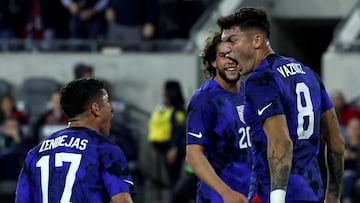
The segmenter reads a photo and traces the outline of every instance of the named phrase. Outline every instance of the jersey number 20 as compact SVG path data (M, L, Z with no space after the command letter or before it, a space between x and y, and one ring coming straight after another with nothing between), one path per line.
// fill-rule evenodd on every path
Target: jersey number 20
M67 153L63 152L64 153L56 153L55 156L55 167L61 167L63 166L63 162L69 162L70 164L69 170L67 173L65 181L65 187L63 193L61 197L60 203L69 203L70 201L71 196L72 192L72 188L75 181L75 176L80 164L81 159L82 155L80 154L71 153ZM48 197L49 175L49 165L50 155L46 155L42 157L41 157L37 163L36 162L36 167L39 167L41 171L41 179L42 195L42 199L43 199L42 203L48 203Z
M297 83L296 86L297 101L298 119L298 124L297 131L298 139L309 139L313 133L314 131L314 114L312 102L309 89L307 85L306 84L302 82L303 83ZM309 119L308 120L308 125L306 129L305 128L304 123L305 125L305 118Z
M249 131L250 133L250 127L248 126L246 127L241 127L239 130L240 138L239 143L240 149L244 149L250 147L251 147L250 135Z

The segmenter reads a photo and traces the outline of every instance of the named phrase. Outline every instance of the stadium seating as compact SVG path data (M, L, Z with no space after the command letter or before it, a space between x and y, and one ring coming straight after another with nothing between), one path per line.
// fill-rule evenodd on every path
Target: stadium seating
M12 89L12 86L8 81L4 79L0 79L0 97L7 94L11 94L12 92L11 93Z
M33 77L25 79L21 85L21 99L25 105L25 109L27 113L30 117L31 121L35 121L41 113L47 110L47 106L48 96L53 92L60 88L60 84L55 80L51 78L45 77Z

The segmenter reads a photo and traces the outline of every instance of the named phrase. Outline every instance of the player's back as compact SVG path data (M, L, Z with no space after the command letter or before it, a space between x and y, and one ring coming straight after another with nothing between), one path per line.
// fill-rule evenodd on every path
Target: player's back
M45 139L36 147L30 151L26 159L24 168L20 177L17 192L17 202L23 202L29 198L33 198L35 202L41 202L45 203L50 202L109 202L111 196L120 192L130 192L126 180L132 184L132 180L128 173L126 161L122 152L115 144L102 134L87 128L77 127L72 127L57 132ZM23 196L29 195L28 198Z
M269 91L263 93L262 99L269 100L269 103L263 103L261 108L256 112L263 121L267 117L260 117L267 114L268 117L278 114L285 114L290 136L293 143L293 152L292 167L287 192L287 200L294 200L319 201L323 195L323 185L319 168L317 161L317 155L319 151L320 131L320 118L322 113L330 108L328 97L322 84L318 76L309 68L290 58L283 57L276 55L270 55L266 59L250 76L249 88L254 85L254 78L261 78L270 81ZM266 156L266 152L258 148L254 151L262 151L262 156L256 155L254 157L261 157L255 168L258 174L269 174L267 169L261 169L261 165L267 165ZM253 146L260 146L264 147L266 145L265 136L256 136L252 139L257 143ZM264 133L259 127L258 131ZM269 180L265 181L269 186Z
M296 168L298 164L302 168L309 163L312 163L313 159L315 159L319 149L320 123L320 118L323 111L322 107L324 88L318 76L309 68L291 59L283 57L275 61L274 60L273 70L276 74L276 78L279 86L283 103L284 112L286 117L290 135L293 142L294 151L293 158Z

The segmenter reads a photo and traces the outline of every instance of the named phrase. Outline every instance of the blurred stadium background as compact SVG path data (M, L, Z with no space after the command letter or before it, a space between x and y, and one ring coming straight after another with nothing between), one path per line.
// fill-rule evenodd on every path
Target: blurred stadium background
M359 85L360 45L360 3L356 0L218 0L214 1L198 0L186 0L186 6L179 15L183 17L186 25L181 32L187 33L177 37L162 38L145 41L140 44L130 44L125 41L108 42L102 39L92 40L56 39L51 42L53 49L46 51L36 49L42 41L25 39L1 40L2 51L0 55L0 91L9 91L13 94L19 108L30 115L34 120L38 116L37 112L44 110L49 86L44 83L33 90L26 90L31 84L29 79L54 81L59 84L64 84L73 79L73 67L80 62L91 64L94 68L96 78L103 79L111 84L111 95L120 103L116 106L122 120L134 133L139 147L139 160L137 164L141 171L151 178L156 176L156 168L151 160L147 140L147 125L150 113L156 104L160 102L162 85L166 79L176 79L181 83L185 97L189 100L193 92L203 81L199 60L199 51L208 32L217 30L216 19L221 16L226 15L243 6L261 6L267 9L272 22L271 38L272 46L276 52L293 57L314 69L322 78L328 91L337 90L343 91L349 101L357 104L360 97ZM169 197L169 190L146 179L139 191L138 202L167 202ZM12 193L13 182L0 182L0 190L4 193ZM76 51L69 49L74 45L81 45L84 49ZM158 179L166 183L166 177L162 174Z

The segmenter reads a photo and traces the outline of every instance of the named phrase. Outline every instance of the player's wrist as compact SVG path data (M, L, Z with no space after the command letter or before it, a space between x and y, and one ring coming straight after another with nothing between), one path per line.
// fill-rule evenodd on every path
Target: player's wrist
M286 191L281 189L278 189L271 191L270 196L270 203L285 203L285 201Z
M231 190L231 188L226 185L224 185L218 189L218 193L222 196L224 196L230 192Z

